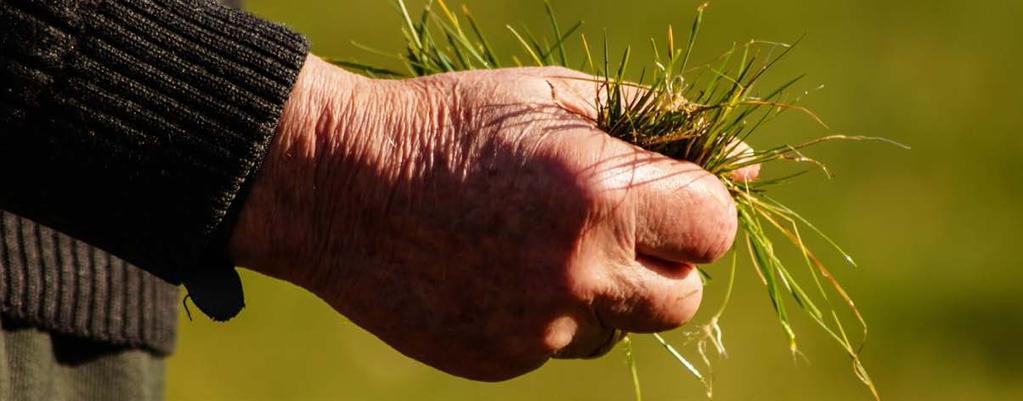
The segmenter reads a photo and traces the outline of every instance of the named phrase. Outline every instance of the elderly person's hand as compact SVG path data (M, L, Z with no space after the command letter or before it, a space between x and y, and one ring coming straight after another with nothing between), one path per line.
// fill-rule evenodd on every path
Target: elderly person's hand
M504 380L537 368L551 357L592 357L608 350L617 330L650 332L676 328L691 319L701 302L701 280L693 264L714 261L730 248L736 231L736 209L726 189L718 179L692 163L675 161L615 139L594 127L596 84L580 73L554 68L520 69L457 73L400 81L372 80L348 73L310 56L287 105L275 142L245 205L230 246L236 263L294 283L316 293L342 314L408 356L455 375L480 380Z

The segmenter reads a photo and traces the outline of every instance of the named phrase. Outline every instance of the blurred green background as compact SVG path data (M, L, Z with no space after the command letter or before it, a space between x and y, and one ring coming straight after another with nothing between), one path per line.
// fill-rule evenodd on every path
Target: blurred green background
M801 89L816 89L801 101L822 116L836 132L890 137L913 146L911 152L872 143L826 144L809 151L836 173L831 182L816 172L774 194L816 223L858 259L860 269L844 268L833 254L826 258L866 316L872 330L862 356L885 400L1020 400L1023 392L1023 264L1020 260L1023 182L1021 125L1023 41L1023 1L757 1L715 0L709 7L695 60L709 60L736 42L756 38L788 42L806 33L804 42L771 74L777 81L807 72ZM251 273L245 274L248 308L228 325L182 318L178 352L169 361L168 400L630 400L633 394L621 351L595 361L555 361L529 375L500 384L475 383L443 374L407 359L343 319L315 297L291 285ZM810 362L793 358L763 290L748 262L740 261L735 298L722 320L730 356L715 363L716 400L870 400L869 394L856 380L842 351L799 317L802 350ZM251 12L289 25L310 36L316 54L388 64L352 47L350 40L397 52L401 49L400 20L387 0L246 0ZM674 0L553 0L564 21L583 20L589 37L598 38L605 27L614 50L630 43L645 51L649 36L661 38L670 23L683 38L698 2ZM640 336L636 351L646 400L703 400L702 387L647 336ZM499 53L518 52L502 25L521 22L536 31L546 29L541 0L465 0L479 20L489 27ZM792 112L767 127L752 144L793 142L826 132ZM696 322L706 319L724 292L721 279L708 287L704 307ZM724 276L724 264L709 267ZM646 60L643 50L634 60Z

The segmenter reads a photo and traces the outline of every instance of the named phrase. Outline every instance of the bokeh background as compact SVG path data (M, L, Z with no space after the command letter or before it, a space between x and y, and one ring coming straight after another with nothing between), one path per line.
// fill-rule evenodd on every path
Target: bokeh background
M806 33L800 47L771 74L777 81L806 72L800 89L815 89L801 101L823 117L836 132L890 137L913 146L911 151L870 143L826 144L809 152L832 167L834 180L814 173L774 193L820 226L859 260L860 269L844 268L833 254L828 260L869 321L871 332L862 357L886 400L1023 400L1023 264L1020 259L1023 187L1021 114L1023 45L1023 1L884 0L764 1L715 0L710 5L695 60L709 60L735 43L755 39L790 41ZM182 314L178 352L169 361L168 400L630 400L633 394L621 351L596 361L553 361L537 372L501 384L476 383L448 376L405 358L333 312L326 304L294 286L246 272L247 310L230 324L214 324L201 317L190 323ZM870 400L870 395L855 379L844 353L801 318L796 319L806 360L794 358L751 265L740 259L735 297L722 321L730 356L714 364L716 400ZM354 48L352 40L397 53L401 49L400 20L388 0L246 0L250 11L308 34L317 54L395 65ZM563 21L584 20L588 36L598 39L605 27L613 50L636 44L636 61L645 60L648 37L661 37L670 23L683 38L699 2L688 0L553 0ZM703 388L647 336L635 338L645 400L703 400ZM546 28L541 0L464 0L491 34L499 53L518 52L503 24L522 24L537 32ZM752 144L793 142L826 132L795 112L770 124ZM695 322L702 322L717 305L725 286L716 282L708 286L705 307ZM725 264L708 267L724 278Z

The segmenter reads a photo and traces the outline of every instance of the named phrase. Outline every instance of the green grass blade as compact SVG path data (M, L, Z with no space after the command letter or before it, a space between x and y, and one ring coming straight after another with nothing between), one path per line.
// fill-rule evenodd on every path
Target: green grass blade
M634 356L631 337L630 335L626 335L622 341L623 348L625 355L627 364L630 372L630 376L636 401L642 401L642 394L640 381L638 371L637 364Z
M500 68L501 64L497 56L489 42L482 33L475 19L470 12L467 6L463 5L462 7L463 13L469 23L472 30L480 45L483 54L491 68Z
M506 25L506 27L515 37L524 50L525 50L537 66L543 66L544 63L540 56L534 50L530 43L525 40L511 25Z
M676 349L670 344L658 333L653 333L654 338L679 362L684 366L687 371L702 382L704 378L697 368Z
M549 1L545 0L544 2L545 10L553 30L555 38L559 38L556 44L558 52L559 62L561 66L567 66L569 62L564 45L564 41L570 33L565 35L562 35L557 19Z

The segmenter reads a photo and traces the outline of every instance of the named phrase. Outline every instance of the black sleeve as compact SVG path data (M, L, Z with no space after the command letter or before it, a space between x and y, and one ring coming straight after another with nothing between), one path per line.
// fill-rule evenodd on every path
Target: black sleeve
M307 41L288 29L208 1L192 0L0 0L0 208L20 214L101 247L173 283L183 282L201 309L241 309L240 285L236 299L215 299L237 285L237 276L223 252L249 183L267 150L282 109L307 52ZM212 311L223 320L238 311Z

